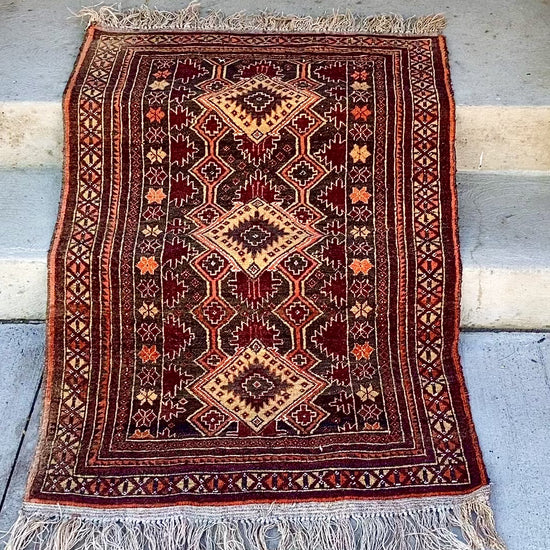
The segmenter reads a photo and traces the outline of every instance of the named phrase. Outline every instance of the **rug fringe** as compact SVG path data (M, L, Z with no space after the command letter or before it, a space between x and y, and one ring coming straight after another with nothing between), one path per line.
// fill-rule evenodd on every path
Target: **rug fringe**
M320 503L322 511L311 514L305 512L307 507L287 505L284 511L282 506L252 507L253 512L247 512L247 506L237 507L238 513L228 509L236 507L213 507L214 513L202 512L200 507L183 513L180 508L151 509L137 513L133 510L94 510L46 506L26 505L10 532L5 550L74 550L81 548L96 550L267 550L268 548L280 550L505 550L505 546L497 535L487 491L475 493L466 499L458 497L454 505L448 504L452 499L443 499L444 505L436 503L438 498L428 498L429 504L422 506L418 503L408 508L399 501L395 501L395 509L386 501L378 506L370 501L362 512L360 502L350 508L342 507L328 514ZM425 499L413 499L420 502Z
M357 16L350 11L341 12L337 10L322 16L302 16L264 11L254 14L239 12L228 16L219 11L212 11L206 16L200 16L200 4L193 0L186 8L175 11L164 11L144 5L140 7L121 11L120 6L94 6L84 8L74 15L88 21L88 25L95 25L104 29L125 31L134 30L153 30L172 29L204 31L270 32L337 33L384 34L393 35L434 35L442 32L446 24L444 16L440 14L406 18L393 14L384 14L366 17Z

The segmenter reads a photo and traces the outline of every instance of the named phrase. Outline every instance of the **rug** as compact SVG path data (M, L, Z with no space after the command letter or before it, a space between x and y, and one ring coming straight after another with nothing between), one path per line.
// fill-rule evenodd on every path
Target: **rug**
M472 422L458 354L460 269L457 229L454 145L454 109L441 16L403 20L395 15L358 19L348 13L316 18L269 15L200 16L194 3L184 10L170 14L145 7L125 13L106 8L85 11L91 23L64 96L65 162L62 201L50 254L45 401L40 441L21 514L11 533L7 549L236 550L432 550L501 549L489 503L489 485Z

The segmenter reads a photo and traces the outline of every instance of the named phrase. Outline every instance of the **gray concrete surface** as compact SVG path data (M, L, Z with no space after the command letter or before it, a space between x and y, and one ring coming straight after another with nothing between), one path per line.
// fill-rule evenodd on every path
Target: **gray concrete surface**
M549 105L548 89L550 46L550 6L547 0L526 0L519 2L512 0L466 0L452 2L448 0L377 0L366 3L359 0L344 0L336 3L328 0L314 0L298 3L291 0L280 0L275 3L268 0L202 0L203 9L218 9L230 13L240 10L254 11L267 8L309 15L317 15L334 8L349 9L359 14L368 15L376 13L400 13L406 16L442 12L448 19L447 35L449 44L454 87L457 103L469 105ZM81 41L83 29L77 20L66 20L70 14L67 8L76 11L82 5L97 4L93 1L75 0L0 0L0 100L57 101L60 96L72 66ZM179 4L169 0L158 0L149 4L171 9ZM124 0L121 5L139 5L139 1Z
M463 262L466 267L507 267L550 268L550 240L543 228L550 227L550 175L527 175L475 172L458 172L457 177L459 196L459 215L461 246ZM30 258L43 259L48 249L56 218L61 186L61 169L0 170L0 203L4 211L0 219L0 259L15 258Z
M456 109L456 151L457 171L533 171L550 173L550 106L524 106L458 105ZM56 168L62 165L63 139L62 109L60 98L56 101L0 101L0 170L30 168Z
M474 418L488 472L493 484L492 500L499 530L510 550L548 550L550 546L550 482L547 471L550 460L550 440L548 436L548 425L550 418L550 333L522 333L466 332L461 335L460 350ZM20 379L23 371L33 382L20 384L22 390L14 392L7 384L0 386L1 413L9 409L15 422L24 425L33 406L27 397L36 393L36 383L42 369L42 359L39 352L44 332L43 325L0 325L0 376ZM13 432L5 446L20 449L17 458L13 453L0 463L0 479L10 479L0 510L0 531L8 529L15 517L20 506L37 436L41 398L38 398L26 433Z
M460 238L463 266L498 267L550 268L550 240L546 229L550 228L550 175L521 175L509 173L458 172L457 176Z
M38 387L41 379L44 348L44 324L28 325L0 324L0 417L3 423L0 450L0 496L4 493L7 487L12 466L17 458L20 442L23 438L32 407L36 399Z
M50 242L57 215L61 189L61 168L56 169L32 169L0 171L0 203L1 207L0 224L0 259L12 258L16 259L37 258L44 259Z
M550 227L550 176L509 173L458 172L461 247L464 268L462 300L463 326L508 329L543 329L550 326L550 242L545 229ZM4 206L0 221L0 319L42 319L45 313L46 293L46 255L55 221L59 198L61 176L59 169L0 170L0 204Z
M493 485L493 498L498 528L510 550L550 550L550 480L547 473L550 462L550 333L511 333L471 332L462 334L461 351L464 372L471 402L472 412L488 472Z

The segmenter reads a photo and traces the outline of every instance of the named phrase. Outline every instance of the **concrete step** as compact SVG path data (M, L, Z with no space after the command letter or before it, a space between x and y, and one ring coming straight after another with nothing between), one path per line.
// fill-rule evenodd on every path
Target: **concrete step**
M550 242L543 229L550 226L550 175L519 175L515 173L458 172L460 231L463 264L462 325L469 328L530 329L550 329ZM0 201L6 214L0 218L0 233L3 237L0 247L0 319L44 319L46 303L46 256L55 222L60 190L61 173L59 169L0 170Z
M548 224L550 157L550 97L548 93L549 21L550 9L538 0L526 0L519 4L511 0L465 0L457 4L439 0L374 0L366 7L355 0L338 2L339 9L366 14L394 12L409 16L443 11L448 18L447 36L457 111L457 161L459 172L461 231L464 266L463 289L463 325L467 327L532 329L550 327L550 253L543 231ZM42 319L45 313L46 253L55 219L59 194L62 147L61 95L82 40L83 26L77 19L68 19L69 9L77 12L84 0L50 0L46 8L40 0L3 0L0 27L0 203L4 214L0 220L0 319ZM240 10L253 11L273 7L269 0L202 0L203 8L232 12ZM315 15L334 9L334 3L327 0L304 2L297 10L294 0L279 0L277 10ZM156 0L155 5L162 9L174 9L172 0ZM131 0L123 0L122 7L136 4Z
M360 15L370 15L378 13L399 13L405 16L444 13L448 23L445 32L448 41L454 92L458 105L499 105L530 106L549 105L548 75L550 8L547 2L539 0L483 0L462 0L456 3L444 0L373 0L366 2L355 0L313 0L298 2L293 0L201 0L203 12L213 8L228 13L244 10L250 12L266 9L309 15L319 15L337 8L341 11L348 9ZM0 101L59 101L82 39L83 27L79 20L67 18L82 6L97 3L83 0L1 0L2 14L0 22ZM186 1L156 0L150 4L163 9L176 9L185 5ZM122 7L140 5L136 0L121 0Z
M465 332L460 337L460 351L474 420L488 472L493 484L492 500L498 528L509 550L548 550L550 546L550 531L547 527L550 517L550 484L547 469L550 458L550 446L547 434L547 425L550 412L550 362L550 333ZM38 435L38 427L42 398L36 398L36 391L41 372L44 331L43 325L0 325L0 378L15 383L25 375L25 384L19 384L16 391L8 384L0 384L0 417L9 420L8 431L3 432L3 450L0 462L0 493L5 493L0 508L0 531L7 530L15 519L19 510ZM518 414L518 404L529 403Z
M458 170L504 171L550 171L550 107L540 106L471 106L457 105L457 114L456 148ZM63 146L62 115L61 104L57 102L29 101L0 102L0 168L48 167L61 165Z
M2 381L0 388L0 417L6 421L3 432L2 441L2 449L0 453L0 495L4 495L10 480L10 473L14 462L20 451L20 442L25 433L31 412L37 396L43 370L45 333L43 324L0 324L0 359L2 363L0 370Z
M459 194L459 222L463 271L462 298L462 326L476 328L525 329L550 328L550 240L547 235L550 224L550 175L530 176L499 173L486 174L478 173L458 173L457 178Z
M349 9L359 14L400 13L406 16L437 12L444 12L449 23L446 30L457 111L457 158L459 170L527 170L550 171L550 96L548 92L548 69L546 61L550 55L549 25L550 8L539 0L528 0L518 3L513 0L465 0L453 3L440 0L374 0L365 6L354 0L338 2L339 10ZM78 12L83 0L50 0L46 8L40 0L5 1L0 28L0 168L59 166L61 161L62 141L60 98L82 40L83 24L77 19L67 19L70 10ZM228 12L273 9L273 3L268 0L202 0L203 10L218 9ZM277 9L285 12L318 15L334 9L335 4L329 0L313 0L301 3L298 10L293 0L278 0ZM162 9L174 9L173 0L156 0L155 5ZM134 0L124 0L121 7L137 5Z

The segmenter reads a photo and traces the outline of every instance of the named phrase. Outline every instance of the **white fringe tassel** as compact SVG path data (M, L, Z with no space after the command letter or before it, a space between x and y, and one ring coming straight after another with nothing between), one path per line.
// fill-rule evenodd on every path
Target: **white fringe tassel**
M26 505L10 532L5 550L295 550L505 550L505 546L497 535L486 491L478 492L468 498L456 498L454 506L448 504L454 499L443 499L444 505L436 505L437 498L428 498L429 504L421 508L422 499L411 499L417 503L408 508L401 502L369 503L362 513L360 502L348 508L344 505L333 513L328 513L329 508L310 503L311 514L306 513L307 505L288 505L279 513L276 505L260 508L236 507L209 508L216 512L180 512L178 508L126 510L94 510L34 505Z
M340 12L336 10L330 14L317 17L290 15L265 11L255 14L237 13L228 16L219 11L212 11L206 16L200 16L200 3L193 1L185 8L177 11L164 11L144 5L138 8L123 10L118 6L85 7L74 15L88 21L89 25L93 24L104 29L125 31L136 30L155 30L170 29L212 31L259 32L350 33L404 35L432 35L441 33L446 23L444 16L440 14L417 17L404 18L398 15L388 14L365 17L356 16L350 11Z

